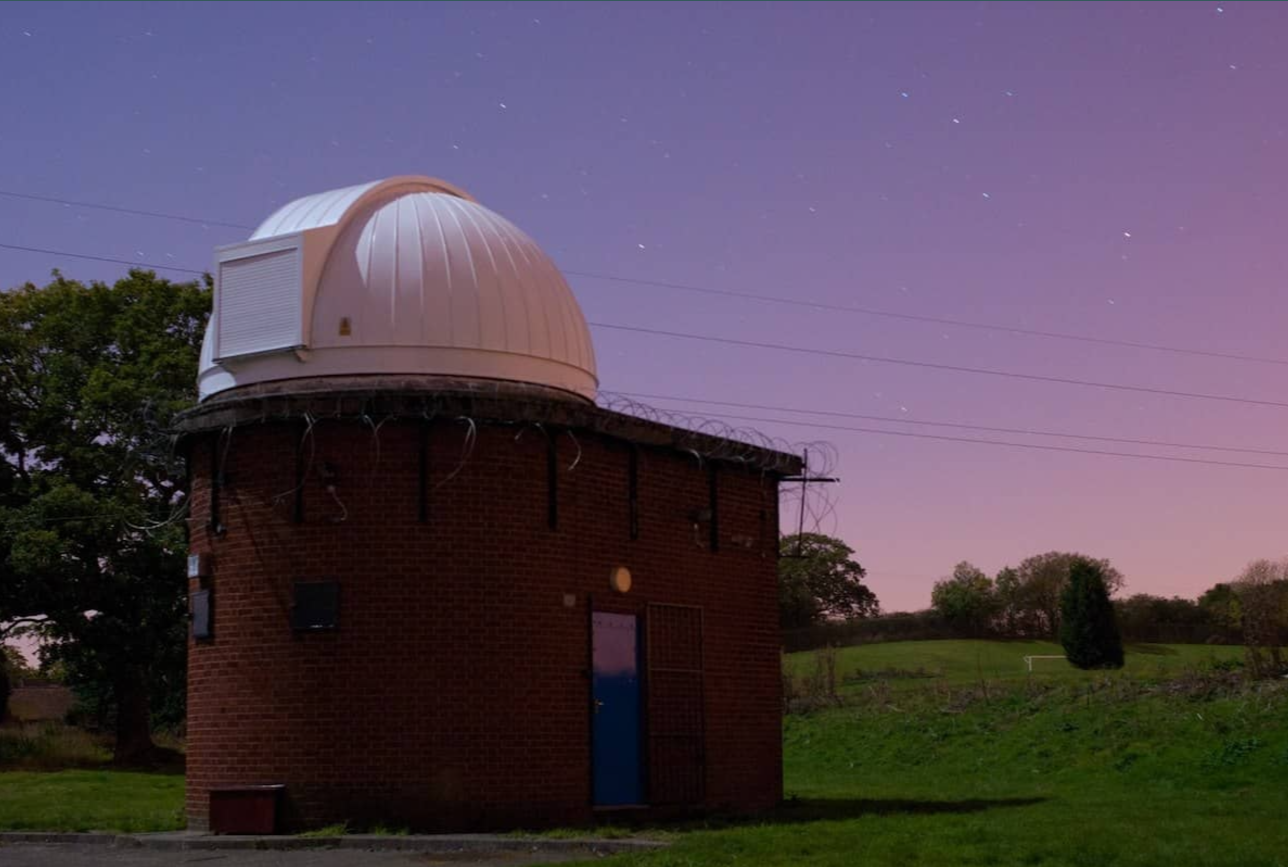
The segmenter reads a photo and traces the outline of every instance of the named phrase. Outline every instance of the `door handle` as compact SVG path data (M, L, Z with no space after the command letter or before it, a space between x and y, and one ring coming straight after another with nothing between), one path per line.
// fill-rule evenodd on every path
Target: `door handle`
M598 714L601 708L604 704L603 700L595 699L593 702L593 713Z

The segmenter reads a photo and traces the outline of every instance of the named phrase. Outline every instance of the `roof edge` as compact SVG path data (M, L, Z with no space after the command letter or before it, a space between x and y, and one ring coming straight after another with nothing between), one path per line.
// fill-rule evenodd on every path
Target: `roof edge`
M703 459L747 466L781 475L797 475L804 470L803 458L793 453L624 414L589 403L541 393L505 393L458 390L419 391L413 390L372 389L366 392L346 390L316 391L248 396L229 395L226 399L204 403L179 415L173 428L181 440L243 426L304 419L315 421L326 419L359 421L371 418L425 420L467 418L476 423L533 424L588 431L639 445L672 449Z

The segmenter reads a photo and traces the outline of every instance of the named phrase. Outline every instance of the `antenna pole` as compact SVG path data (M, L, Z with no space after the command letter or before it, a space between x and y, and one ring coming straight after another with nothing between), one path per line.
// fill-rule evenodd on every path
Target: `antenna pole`
M802 471L801 476L801 499L799 512L797 542L797 557L803 556L803 528L805 505L809 472L808 467L809 452L807 447L804 451Z

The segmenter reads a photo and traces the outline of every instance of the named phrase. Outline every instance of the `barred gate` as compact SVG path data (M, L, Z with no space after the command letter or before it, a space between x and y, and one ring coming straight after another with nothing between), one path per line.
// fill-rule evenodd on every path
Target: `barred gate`
M703 659L703 610L695 606L650 603L647 607L646 626L649 801L657 805L686 805L703 803L705 795L705 731Z

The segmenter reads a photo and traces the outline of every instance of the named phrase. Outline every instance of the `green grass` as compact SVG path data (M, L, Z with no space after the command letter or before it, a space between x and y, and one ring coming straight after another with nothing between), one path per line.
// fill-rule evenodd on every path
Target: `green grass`
M327 838L358 834L365 835L388 836L406 836L410 834L408 826L379 823L368 825L351 825L348 821L329 825L299 833L296 836L310 838Z
M301 837L339 837L350 833L348 822L343 823L337 823L302 832L297 835Z
M1028 678L1021 657L1053 646L1005 642L918 642L849 648L840 653L839 673L887 672L845 687L845 706L785 718L784 731L786 807L756 821L717 821L661 829L674 845L665 851L617 857L620 867L701 867L734 864L892 867L1288 867L1288 682L1244 686L1216 670L1239 656L1238 649L1176 646L1135 649L1122 673L1083 673L1054 660ZM0 829L168 831L180 826L182 778L101 771L0 774ZM804 673L813 669L813 660L799 656L788 663ZM936 673L931 679L896 676L919 668Z
M861 691L864 685L887 681L895 689L915 688L934 682L954 686L985 680L989 682L1086 682L1097 675L1078 670L1062 659L1034 659L1031 679L1024 661L1025 656L1063 656L1063 649L1056 643L1036 641L941 640L937 641L891 642L836 649L842 693ZM1227 646L1139 644L1127 646L1125 673L1137 678L1154 679L1168 677L1196 667L1210 667L1213 662L1231 662L1243 659L1243 648ZM786 657L787 668L800 677L814 670L814 653L798 653ZM926 677L908 677L915 672Z
M942 676L871 681L852 687L846 706L784 720L786 807L756 822L709 822L707 829L684 833L664 852L619 857L620 866L665 867L745 864L892 867L1288 867L1288 690L1284 683L1243 688L1204 664L1238 655L1235 649L1178 646L1130 656L1128 670L1110 675L1061 669L1037 672L1030 683L1019 657L1049 647L995 642L921 642L858 647L842 652L841 671L935 668ZM810 671L812 659L792 659L790 664Z
M184 780L181 775L136 773L101 770L69 770L56 772L0 771L0 830L96 831L141 832L178 830L184 826L183 815Z

